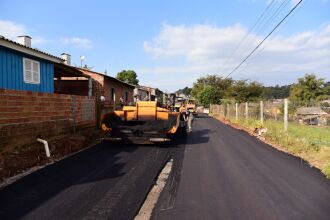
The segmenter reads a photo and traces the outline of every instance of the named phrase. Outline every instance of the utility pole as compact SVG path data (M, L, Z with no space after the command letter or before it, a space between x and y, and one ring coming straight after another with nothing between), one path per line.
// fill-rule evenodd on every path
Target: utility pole
M81 69L83 66L83 61L85 58L86 57L82 55L80 56L81 64Z

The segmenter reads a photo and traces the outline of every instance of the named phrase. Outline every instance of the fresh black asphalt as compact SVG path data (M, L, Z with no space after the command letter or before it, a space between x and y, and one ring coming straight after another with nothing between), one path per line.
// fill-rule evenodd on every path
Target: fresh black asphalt
M305 162L277 150L244 133L221 123L212 118L200 117L195 120L193 127L193 132L188 134L186 140L167 146L122 146L105 142L78 153L24 177L12 184L0 190L0 219L133 219L137 213L151 187L154 183L159 171L169 158L174 158L174 166L165 188L153 213L152 219L268 219L330 219L330 182L317 170L309 167Z
M205 220L212 219L264 219L268 220L275 219L330 219L330 182L317 170L312 168L299 159L281 152L265 144L243 132L230 127L210 118L198 118L194 123L193 132L188 135L187 143L185 147L184 158L181 171L176 170L171 176L153 213L153 219L161 220L176 219L184 220L199 219Z
M167 146L125 146L107 142L104 142L53 164L24 177L12 184L0 190L0 219L120 219L133 219L137 213L164 164L171 158L178 160L183 159L176 159L177 151L184 151L180 144Z

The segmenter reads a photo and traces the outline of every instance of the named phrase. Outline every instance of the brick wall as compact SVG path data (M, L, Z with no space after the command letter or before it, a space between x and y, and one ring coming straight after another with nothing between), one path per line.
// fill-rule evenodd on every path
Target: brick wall
M134 101L133 97L134 87L129 86L111 79L112 78L105 78L104 87L104 94L106 101L110 101L112 104L113 102L111 99L111 88L114 88L115 94L115 104L118 105L120 104L120 97L124 97L125 99L125 92L129 93L128 94L128 101L126 102L132 102Z
M41 135L46 138L66 133L72 132L74 128L78 130L81 128L95 126L95 101L94 97L43 93L24 91L10 90L0 89L0 148L10 146L34 143L36 135Z
M82 69L78 69L85 74L90 76L93 80L93 94L95 97L98 93L98 95L102 95L105 97L105 101L102 105L104 108L113 110L116 106L120 106L120 102L119 100L122 95L125 99L125 92L129 93L128 94L128 98L127 102L134 102L133 94L134 90L134 87L127 84L123 82L121 82L109 76L105 76L96 72L95 72L88 70ZM114 88L115 94L115 100L114 102L111 98L111 88Z

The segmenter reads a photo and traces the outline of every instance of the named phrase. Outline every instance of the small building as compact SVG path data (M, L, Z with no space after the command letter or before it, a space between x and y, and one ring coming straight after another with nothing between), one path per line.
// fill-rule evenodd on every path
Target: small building
M151 99L151 93L150 89L149 89L146 87L140 86L136 86L134 90L134 99L135 103L137 101L142 101Z
M81 72L70 66L69 54L62 54L62 57L58 57L34 48L32 48L32 38L28 36L19 36L16 42L0 36L0 88L5 89L29 91L35 92L68 94L79 95L83 95L87 96L90 92L91 88L87 86L91 84L89 78L91 77L82 74ZM70 78L75 80L80 79L84 79L84 83L78 82L80 83L71 83L69 86L67 82L60 83L62 78ZM77 84L80 85L79 89L74 89ZM83 83L84 88L80 89Z
M327 125L330 117L330 115L320 107L300 107L302 108L298 108L296 113L298 121L301 123L303 123L309 125Z
M121 100L122 98L125 104L133 104L134 100L133 99L133 93L135 86L119 80L113 77L97 72L86 69L76 68L84 74L90 76L93 80L93 95L97 97L103 96L105 99L103 104L107 107L111 107L116 108L121 105Z

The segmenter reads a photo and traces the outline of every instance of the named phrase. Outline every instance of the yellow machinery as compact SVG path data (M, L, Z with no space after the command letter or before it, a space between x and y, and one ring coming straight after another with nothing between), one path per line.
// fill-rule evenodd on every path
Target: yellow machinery
M179 112L171 112L164 108L157 107L156 101L138 101L135 106L124 106L122 110L109 113L103 116L101 127L106 134L105 139L115 141L123 141L131 143L144 144L170 141L173 136L179 127L180 123Z

